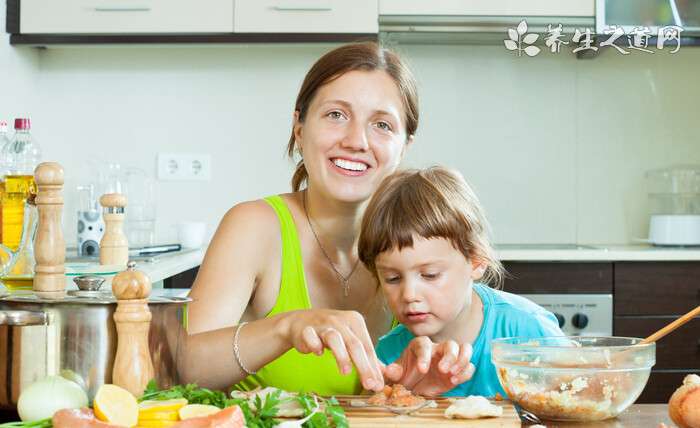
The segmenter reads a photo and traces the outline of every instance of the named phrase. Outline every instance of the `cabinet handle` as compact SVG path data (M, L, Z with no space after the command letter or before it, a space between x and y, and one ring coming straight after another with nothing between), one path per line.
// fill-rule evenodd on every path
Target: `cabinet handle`
M100 12L150 12L152 8L148 7L120 7L117 6L113 7L95 7L93 11Z
M329 1L312 1L310 2L306 2L306 4L297 2L281 2L271 8L274 10L277 11L306 11L310 12L331 11L334 9Z

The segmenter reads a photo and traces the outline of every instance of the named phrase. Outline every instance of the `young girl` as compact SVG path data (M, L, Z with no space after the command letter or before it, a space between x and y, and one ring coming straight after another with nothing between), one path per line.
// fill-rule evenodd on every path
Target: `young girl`
M486 283L500 286L504 269L496 258L488 238L488 226L478 199L460 174L440 167L423 170L400 171L386 178L374 194L364 214L359 242L359 258L377 278L390 307L400 325L379 340L375 351L384 364L398 362L404 366L408 365L406 348L421 340L436 343L466 344L459 353L461 358L470 359L476 369L465 376L455 376L460 369L459 362L439 360L437 369L455 386L443 395L456 396L504 394L491 359L490 341L497 338L518 336L537 337L563 335L554 315L525 298L491 288ZM433 377L436 370L423 367L419 371ZM415 369L408 387L415 387L418 382Z

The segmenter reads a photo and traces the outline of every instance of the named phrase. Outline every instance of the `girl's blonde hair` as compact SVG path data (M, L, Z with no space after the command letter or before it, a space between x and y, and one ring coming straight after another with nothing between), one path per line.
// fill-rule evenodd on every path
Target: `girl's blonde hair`
M308 109L316 94L321 87L348 72L357 70L364 71L385 71L394 80L400 93L405 115L405 129L407 137L414 136L417 130L419 117L417 85L414 77L408 67L398 54L374 42L358 42L344 45L334 49L322 56L311 68L306 75L298 94L295 104L295 111L298 112L299 122L304 122ZM298 191L307 180L308 174L302 158L298 162L291 182L293 191ZM288 157L293 158L296 145L293 127L287 147Z
M358 247L359 258L373 274L377 276L375 261L378 255L388 250L413 246L413 233L426 239L435 238L445 238L469 260L478 260L487 267L480 282L486 282L497 288L501 286L505 272L491 245L489 235L490 230L482 208L476 195L460 173L443 167L432 167L427 169L398 171L384 179L372 197L364 214Z

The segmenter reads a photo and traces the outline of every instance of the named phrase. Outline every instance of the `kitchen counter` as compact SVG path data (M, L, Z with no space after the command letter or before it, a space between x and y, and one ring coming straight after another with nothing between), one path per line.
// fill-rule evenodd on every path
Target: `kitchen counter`
M561 427L582 428L586 427L599 428L637 428L641 427L650 428L657 428L662 421L670 427L674 427L668 415L668 408L667 404L639 404L633 406L617 418L606 421L593 423L573 423L551 422L545 422L546 428L557 428ZM15 411L4 411L0 410L0 423L19 420ZM352 428L352 422L349 426Z
M648 245L603 245L597 246L593 245L553 244L501 244L495 246L498 258L502 261L615 261L700 261L700 247L659 247Z
M588 427L597 428L638 428L642 427L649 428L657 428L662 422L671 427L675 427L668 414L668 404L635 404L616 418L605 421L590 423L576 423L554 422L546 421L542 423L548 428L560 428L565 427L578 428Z
M154 290L163 289L163 280L193 268L199 266L203 260L206 249L187 249L176 252L157 254L157 255L129 257L137 263L137 269L142 271L148 275L153 285ZM100 275L105 277L106 281L103 285L103 288L111 287L111 280L114 276L113 271L118 270L109 266L101 267L97 258L80 258L69 255L66 262L67 274L73 269L74 272L86 272L87 275L90 271L102 272ZM78 289L72 279L78 274L66 275L66 290L72 290Z

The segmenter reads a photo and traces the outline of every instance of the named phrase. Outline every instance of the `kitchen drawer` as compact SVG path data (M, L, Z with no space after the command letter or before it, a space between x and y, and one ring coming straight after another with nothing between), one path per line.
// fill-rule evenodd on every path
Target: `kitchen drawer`
M612 294L613 284L613 274L612 263L552 262L505 262L504 266L508 273L507 277L504 283L504 291L519 294Z
M25 34L126 34L149 33L178 33L182 34L201 33L229 33L233 31L233 0L69 0L22 0L20 12L20 33Z
M341 0L235 0L234 25L234 31L238 33L378 33L378 0L355 0L351 1Z
M649 380L644 390L636 402L637 404L646 403L667 403L675 390L682 385L683 380L687 374L695 374L700 375L700 370L681 371L673 370L652 370Z
M684 314L700 304L700 262L621 262L615 264L615 296L614 303L616 316L623 315L677 315Z
M700 370L700 318L695 318L675 331L656 342L656 369L691 369ZM614 319L614 335L629 337L646 337L673 321L675 317L616 317Z

